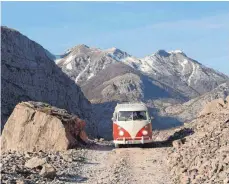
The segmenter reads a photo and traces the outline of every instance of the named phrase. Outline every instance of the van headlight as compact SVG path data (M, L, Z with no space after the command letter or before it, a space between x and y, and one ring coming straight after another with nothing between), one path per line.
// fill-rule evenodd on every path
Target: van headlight
M124 135L124 131L120 130L119 133L120 136L123 136Z
M148 135L148 131L147 130L143 130L142 133L144 135Z

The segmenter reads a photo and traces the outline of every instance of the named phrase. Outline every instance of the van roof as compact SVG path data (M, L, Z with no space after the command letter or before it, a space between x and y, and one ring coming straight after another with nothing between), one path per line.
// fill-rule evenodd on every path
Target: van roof
M121 104L117 104L116 108L115 106L115 111L141 111L143 110L147 111L147 108L145 104L143 103L123 103Z

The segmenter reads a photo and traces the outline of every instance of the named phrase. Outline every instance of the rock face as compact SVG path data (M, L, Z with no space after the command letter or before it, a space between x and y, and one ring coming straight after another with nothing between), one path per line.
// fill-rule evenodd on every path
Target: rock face
M227 98L227 101L220 100L216 100L204 107L204 113L187 126L191 128L195 133L187 137L186 137L182 144L173 148L170 153L168 159L170 163L171 167L172 174L174 177L174 182L177 183L216 183L214 184L228 183L229 179L229 142L228 138L229 132L229 110L228 106L229 102L229 98Z
M76 147L78 143L77 139L81 134L86 123L74 115L68 114L65 110L52 107L46 104L42 104L38 102L24 102L17 105L8 120L3 130L2 135L1 142L1 146L2 151L7 151L11 150L20 151L55 151L66 150L70 148Z
M32 100L45 102L58 107L68 110L68 111L77 115L81 118L87 121L87 132L92 135L96 134L95 120L92 117L91 104L84 96L79 87L57 66L51 58L49 53L41 46L15 30L5 27L1 27L1 65L2 69L1 78L2 89L1 94L2 104L1 108L2 126L3 127L15 106L18 102Z

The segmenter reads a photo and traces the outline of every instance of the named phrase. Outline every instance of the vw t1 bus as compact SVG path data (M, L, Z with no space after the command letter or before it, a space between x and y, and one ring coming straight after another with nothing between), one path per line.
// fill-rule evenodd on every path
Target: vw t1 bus
M116 149L117 148L121 145L126 144L143 144L152 142L152 128L151 119L149 116L148 110L145 104L143 103L126 103L124 104L117 104L114 111L112 120L113 122L113 141L115 145Z

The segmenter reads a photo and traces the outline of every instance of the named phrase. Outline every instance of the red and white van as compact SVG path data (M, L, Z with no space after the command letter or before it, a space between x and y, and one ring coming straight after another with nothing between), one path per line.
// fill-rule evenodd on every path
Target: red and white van
M143 103L127 103L123 104L117 104L117 105L113 114L113 119L112 117L113 125L113 141L115 145L115 147L119 147L119 145L126 144L141 144L148 143L152 142L152 128L151 119L149 116L148 110L145 104Z

